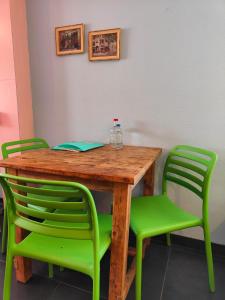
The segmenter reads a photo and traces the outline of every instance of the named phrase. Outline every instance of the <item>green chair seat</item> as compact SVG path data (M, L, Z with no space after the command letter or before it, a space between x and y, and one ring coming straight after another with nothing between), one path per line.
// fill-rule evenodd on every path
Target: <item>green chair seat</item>
M171 201L167 195L157 195L159 196L143 197L137 197L132 199L131 214L131 226L136 235L140 236L143 238L151 236L154 236L194 226L198 226L202 225L202 219L191 214L179 208L176 204Z
M35 233L31 233L21 242L15 246L16 253L35 259L47 262L49 263L76 270L91 276L92 278L94 262L93 249L93 240L78 240L61 238L55 237L51 237ZM102 214L98 216L100 242L99 243L99 258L101 259L105 253L109 246L111 242L111 236L112 220L111 215L106 215ZM44 224L49 224L57 226L64 225L64 223L60 222L48 221L44 221ZM75 223L67 223L66 226L69 227L73 227Z

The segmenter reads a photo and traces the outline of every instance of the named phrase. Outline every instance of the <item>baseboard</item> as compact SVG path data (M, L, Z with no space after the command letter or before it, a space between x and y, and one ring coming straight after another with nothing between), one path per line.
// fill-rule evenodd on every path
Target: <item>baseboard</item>
M192 238L174 234L171 234L171 241L172 245L176 245L185 247L190 248L199 252L204 253L205 251L205 246L204 241ZM216 243L212 243L212 247L213 255L225 257L225 245L221 245ZM162 244L166 245L166 235L162 235L152 238L152 242L155 243Z

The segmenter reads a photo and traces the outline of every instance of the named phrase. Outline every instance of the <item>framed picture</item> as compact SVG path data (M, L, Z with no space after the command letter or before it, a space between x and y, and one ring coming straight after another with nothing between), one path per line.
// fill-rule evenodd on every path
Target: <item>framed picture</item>
M73 25L55 28L56 44L56 54L59 55L77 54L85 52L84 51L84 24L76 24L78 25Z
M120 58L120 35L121 29L117 28L115 29L110 29L106 30L96 31L89 32L88 37L88 41L89 59L90 61L103 60L119 60Z

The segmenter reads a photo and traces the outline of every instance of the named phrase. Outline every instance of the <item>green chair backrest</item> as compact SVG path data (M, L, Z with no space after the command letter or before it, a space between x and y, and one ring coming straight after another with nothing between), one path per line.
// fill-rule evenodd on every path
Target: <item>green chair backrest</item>
M99 240L99 234L97 214L93 198L89 190L84 186L78 183L59 181L42 180L25 178L4 174L0 174L0 182L3 187L5 193L8 213L8 217L9 231L11 226L15 231L15 225L32 232L34 232L45 235L72 239L93 240L95 249L97 251ZM39 211L27 206L27 204L31 204L49 209L49 212ZM82 199L79 202L74 200L78 192L82 195ZM56 199L49 201L44 199L43 195L54 197ZM66 199L62 202L56 198L63 197ZM48 189L43 189L42 185L48 185ZM38 195L42 196L39 199ZM51 221L48 225L48 220Z
M39 138L32 138L30 139L20 140L3 143L1 147L2 151L2 155L4 159L8 158L10 154L12 154L25 151L38 149L45 148L49 148L49 146L47 142L43 139Z
M165 164L163 176L162 187L163 193L166 193L167 187L167 181L171 181L188 189L193 192L203 200L206 201L208 200L208 196L212 172L215 166L217 159L217 154L211 151L195 147L184 145L178 145L169 152L168 157Z

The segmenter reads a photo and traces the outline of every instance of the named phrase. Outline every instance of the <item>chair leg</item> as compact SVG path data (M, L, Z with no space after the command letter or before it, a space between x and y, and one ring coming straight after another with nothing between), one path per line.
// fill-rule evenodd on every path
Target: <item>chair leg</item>
M92 295L93 300L99 300L100 298L100 272L95 272L99 274L94 275L93 280L93 297Z
M7 210L5 206L3 220L2 236L2 244L1 249L2 253L5 253L6 251L7 235L8 228L7 227Z
M64 267L60 266L60 272L63 272L64 271Z
M137 237L136 246L136 252L137 250L136 259L136 294L136 300L141 300L142 290L142 256L143 240Z
M211 292L215 292L215 283L214 272L213 261L212 252L211 243L210 234L209 230L208 225L205 225L203 229L204 230L205 248L207 261L208 271L209 287Z
M54 275L53 264L50 264L49 262L48 267L48 276L49 278L53 278Z
M171 246L171 238L170 233L167 233L166 236L167 246Z
M13 262L13 257L11 253L7 253L6 262L5 275L4 282L3 299L4 300L10 300L11 285L12 281Z

